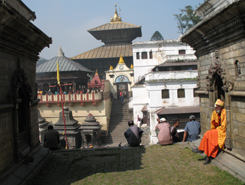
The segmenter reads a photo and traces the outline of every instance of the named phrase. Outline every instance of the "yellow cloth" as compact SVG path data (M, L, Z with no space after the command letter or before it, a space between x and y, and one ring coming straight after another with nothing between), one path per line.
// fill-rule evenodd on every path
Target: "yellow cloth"
M224 149L224 145L226 136L226 127L227 123L226 116L226 109L223 108L221 112L220 117L216 111L213 111L211 118L211 129L217 129L218 131L218 144L221 149Z
M57 62L57 82L60 87L60 79L59 66L58 59Z

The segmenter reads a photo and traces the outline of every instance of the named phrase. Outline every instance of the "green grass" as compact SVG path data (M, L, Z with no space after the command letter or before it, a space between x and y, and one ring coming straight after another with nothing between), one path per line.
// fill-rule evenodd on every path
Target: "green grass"
M207 165L203 165L203 162L197 161L201 156L192 152L189 148L176 144L174 145L164 146L156 145L145 148L142 147L137 149L125 150L121 153L110 154L109 157L105 155L100 156L98 155L89 156L81 158L75 158L76 161L72 161L72 166L69 167L70 170L64 171L63 176L58 172L62 166L56 165L55 169L51 169L47 166L45 170L51 170L54 172L50 176L54 179L60 179L64 184L81 185L85 184L106 185L131 185L140 184L159 185L163 184L172 185L180 184L197 185L240 185L245 184L230 174L219 169L211 164ZM47 185L52 184L52 180L43 178L42 177L42 172L36 179L34 185L44 184ZM60 157L59 161L67 160L66 158L62 158L62 154L57 154L56 157ZM50 166L54 166L51 162Z

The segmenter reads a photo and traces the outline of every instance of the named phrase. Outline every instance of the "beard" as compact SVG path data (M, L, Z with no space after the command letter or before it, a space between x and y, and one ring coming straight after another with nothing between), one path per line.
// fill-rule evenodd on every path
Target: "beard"
M217 108L216 113L220 113L220 109L218 109Z

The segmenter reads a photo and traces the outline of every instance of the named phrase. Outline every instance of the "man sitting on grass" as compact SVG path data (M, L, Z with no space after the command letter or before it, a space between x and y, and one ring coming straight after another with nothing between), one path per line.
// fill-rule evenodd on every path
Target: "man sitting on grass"
M160 145L164 145L173 144L173 139L170 129L170 125L165 118L163 118L159 119L161 120L157 119L158 123L155 128L156 131L159 130L158 135L158 140Z
M141 138L143 133L143 130L135 125L134 124L134 123L131 119L129 122L128 120L128 124L129 128L127 130L124 134L125 138L126 138L129 145L134 147L139 146L141 142Z

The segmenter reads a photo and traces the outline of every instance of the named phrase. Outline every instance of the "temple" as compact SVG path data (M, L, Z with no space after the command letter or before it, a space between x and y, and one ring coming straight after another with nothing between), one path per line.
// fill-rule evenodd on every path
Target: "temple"
M109 69L111 65L114 69L117 64L117 59L122 55L127 66L131 66L133 64L132 41L138 37L142 37L141 26L134 25L129 23L123 22L121 17L117 14L117 8L115 5L115 11L114 15L109 23L102 25L92 29L88 30L89 33L94 36L97 40L101 40L104 44L103 46L93 49L84 53L79 54L71 58L73 60L81 64L85 67L93 71L98 70L98 73L102 79L105 79L105 71Z

